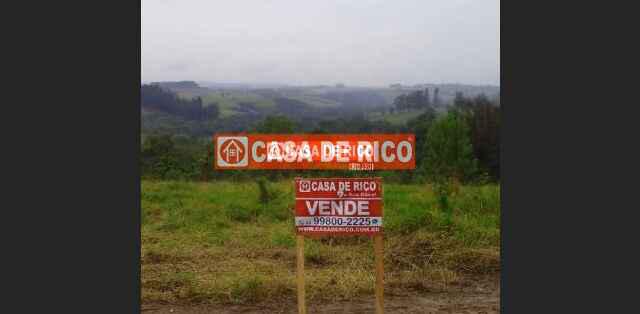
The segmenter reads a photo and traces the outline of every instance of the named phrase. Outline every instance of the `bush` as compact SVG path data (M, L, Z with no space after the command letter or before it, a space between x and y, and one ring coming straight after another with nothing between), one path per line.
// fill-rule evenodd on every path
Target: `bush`
M256 180L259 190L259 200L262 205L265 206L269 205L270 202L276 198L276 193L275 193L269 189L268 183L266 179L262 177L261 177Z

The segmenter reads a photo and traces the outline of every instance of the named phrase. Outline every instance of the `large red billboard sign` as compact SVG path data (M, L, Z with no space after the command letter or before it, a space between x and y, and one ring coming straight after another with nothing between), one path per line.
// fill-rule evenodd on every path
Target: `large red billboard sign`
M354 170L402 170L415 169L415 136L411 134L218 134L214 136L215 154L215 169L331 169Z
M383 212L382 189L382 182L380 178L312 178L308 179L296 178L295 183L296 193L295 216L295 225L297 234L302 235L372 235L382 233Z

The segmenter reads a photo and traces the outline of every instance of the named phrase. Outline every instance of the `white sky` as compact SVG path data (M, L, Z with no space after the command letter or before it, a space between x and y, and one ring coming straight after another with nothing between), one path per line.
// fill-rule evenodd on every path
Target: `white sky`
M421 83L455 83L499 85L500 17L500 5L498 0L439 0L381 0L234 0L142 0L142 81L194 80L199 81L258 83L282 83L296 85L331 84L342 82L348 85L369 86L386 86L392 83L414 84Z

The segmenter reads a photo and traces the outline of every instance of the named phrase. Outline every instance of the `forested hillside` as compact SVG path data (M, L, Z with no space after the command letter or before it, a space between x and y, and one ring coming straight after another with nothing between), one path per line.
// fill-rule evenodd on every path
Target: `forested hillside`
M415 133L417 141L416 153L417 169L413 171L380 174L393 179L409 182L427 180L434 175L434 169L427 169L425 161L429 158L428 141L433 146L440 141L455 151L469 149L470 155L462 156L468 169L454 169L459 173L465 173L459 180L498 180L500 176L499 140L500 120L499 87L472 87L461 85L424 85L407 88L399 86L378 89L335 86L258 88L254 89L244 86L204 88L193 81L145 84L141 86L142 137L143 141L142 154L143 176L157 178L180 178L203 179L232 176L239 178L248 174L234 171L219 173L211 169L211 136L217 132L309 133L391 133L404 132ZM467 95L463 91L488 91L494 91L489 96L483 93ZM278 171L269 175L289 176L294 172ZM454 137L457 141L450 141L451 136L459 133L463 135ZM453 88L460 88L451 96Z

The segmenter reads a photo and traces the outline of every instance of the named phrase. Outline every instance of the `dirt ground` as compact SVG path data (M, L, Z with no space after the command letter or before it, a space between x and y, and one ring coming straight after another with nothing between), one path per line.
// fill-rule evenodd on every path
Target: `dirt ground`
M495 277L458 287L449 287L447 292L404 293L397 291L385 291L385 313L429 313L438 314L442 313L491 314L500 312L500 288L499 277ZM246 314L269 313L297 313L297 305L293 303L281 303L255 306L245 305L181 305L159 304L142 304L142 314L198 314L211 313L230 314L241 313ZM329 303L308 304L308 313L353 313L362 314L375 312L375 296L349 301L344 301Z

